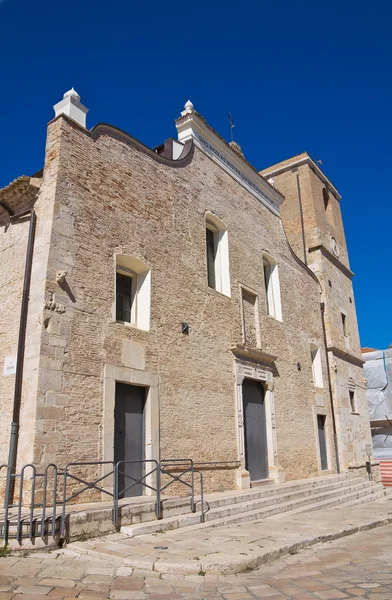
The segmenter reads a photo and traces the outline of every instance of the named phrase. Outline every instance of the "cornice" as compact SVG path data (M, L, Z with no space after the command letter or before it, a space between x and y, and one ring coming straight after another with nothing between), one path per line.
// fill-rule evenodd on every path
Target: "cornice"
M309 253L313 252L319 249L323 255L331 262L345 275L351 280L354 275L354 273L334 256L323 244L319 244L308 248Z
M232 149L205 121L196 111L190 110L176 121L176 125L178 133L178 140L184 142L192 139L197 147L260 202L276 215L280 217L280 206L285 198L275 189L259 174L255 168Z
M270 366L276 361L278 357L274 355L265 352L260 349L254 348L250 348L243 345L238 344L235 346L231 347L231 351L236 357L253 361L257 360L256 361L262 364L266 364Z
M341 201L341 196L336 188L309 155L307 155L279 166L263 169L262 172L264 177L273 177L274 175L278 175L282 173L290 170L294 167L303 166L301 165L308 164L314 170L322 181L330 188L337 200Z
M336 346L328 346L327 349L329 351L339 358L356 365L362 367L365 362L364 360L357 355L353 354L350 352L341 349Z

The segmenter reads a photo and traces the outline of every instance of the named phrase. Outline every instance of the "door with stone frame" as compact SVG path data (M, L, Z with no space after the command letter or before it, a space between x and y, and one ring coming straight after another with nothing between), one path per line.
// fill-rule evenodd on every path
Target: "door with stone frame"
M145 423L144 414L147 388L116 382L114 418L115 422L114 433L114 460L116 464L120 461L118 481L119 498L139 496L143 494L143 486L140 482L144 474L144 466L142 462L145 458Z
M267 479L269 475L268 466L268 452L265 401L265 392L263 384L261 382L249 379L244 379L242 386L244 425L245 467L249 473L251 482Z

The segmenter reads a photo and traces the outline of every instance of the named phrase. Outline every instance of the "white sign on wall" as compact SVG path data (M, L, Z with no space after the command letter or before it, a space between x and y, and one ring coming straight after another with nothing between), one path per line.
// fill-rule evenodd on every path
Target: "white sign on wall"
M10 355L11 356L6 356L4 360L3 372L3 376L6 376L11 375L16 373L16 367L17 357L13 355L12 356Z

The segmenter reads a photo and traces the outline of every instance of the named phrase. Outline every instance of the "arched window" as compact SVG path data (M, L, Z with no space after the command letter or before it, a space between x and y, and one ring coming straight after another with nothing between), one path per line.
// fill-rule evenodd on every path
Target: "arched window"
M278 320L282 322L282 315L278 267L276 263L272 257L265 255L263 257L263 263L264 279L267 307L267 313Z
M228 237L227 230L223 222L214 215L208 213L206 221L206 248L207 276L208 286L227 296L231 296L230 289L229 257L228 242Z

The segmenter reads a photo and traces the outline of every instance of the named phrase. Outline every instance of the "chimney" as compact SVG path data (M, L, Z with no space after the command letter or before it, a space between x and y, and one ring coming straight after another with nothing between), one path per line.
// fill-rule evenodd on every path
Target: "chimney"
M80 125L85 128L86 126L86 115L89 109L82 105L80 101L80 97L74 89L73 87L72 89L65 93L62 101L53 106L55 113L55 117L64 114L72 119Z

